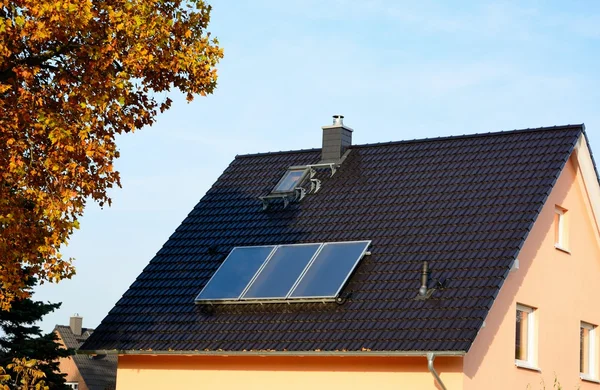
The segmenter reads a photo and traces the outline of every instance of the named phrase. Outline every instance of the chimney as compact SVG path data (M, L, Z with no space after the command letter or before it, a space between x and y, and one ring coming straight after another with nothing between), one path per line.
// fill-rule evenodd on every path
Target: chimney
M333 125L322 127L323 131L322 157L320 162L339 162L346 150L352 143L352 134L353 130L343 124L343 120L344 116L340 115L333 115Z
M70 317L70 328L73 334L77 336L81 336L82 332L82 325L83 317L79 316L80 315L76 313L74 316Z

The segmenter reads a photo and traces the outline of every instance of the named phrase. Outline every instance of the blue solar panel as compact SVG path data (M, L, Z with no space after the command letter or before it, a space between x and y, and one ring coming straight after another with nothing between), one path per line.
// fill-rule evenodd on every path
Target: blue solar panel
M233 249L197 297L196 302L245 303L265 300L281 302L320 300L331 300L336 298L365 253L370 241L356 241L351 242L295 244L273 246L239 247Z
M196 299L196 301L207 300L237 300L245 289L256 273L265 262L276 246L261 246L259 247L238 247L233 249L217 271L205 286Z
M242 299L285 299L290 291L317 251L321 246L321 244L299 244L295 245L283 245L278 247L253 281L247 291L243 295Z
M360 241L356 242L325 243L318 254L314 259L288 298L290 299L331 298L335 298L339 293L352 272L366 251L370 241Z

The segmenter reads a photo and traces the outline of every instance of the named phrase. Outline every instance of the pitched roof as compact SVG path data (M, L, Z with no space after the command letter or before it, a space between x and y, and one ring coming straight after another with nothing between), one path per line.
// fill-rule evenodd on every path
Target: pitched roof
M354 146L335 176L324 180L320 191L285 209L275 208L263 211L257 197L268 194L289 166L318 163L321 149L238 156L231 164L164 245L84 345L83 349L221 351L468 351L541 208L584 129L581 124L558 127ZM360 240L372 240L371 255L364 257L342 292L351 296L343 305L314 303L215 306L212 314L195 305L193 300L234 246ZM420 285L422 261L429 261L432 280L447 278L446 288L424 301L414 301Z
M96 356L76 354L71 357L74 361L89 390L107 390L114 389L116 385L117 356L113 355L100 355ZM60 336L66 347L71 349L78 350L85 341L95 330L88 328L83 328L80 336L75 335L69 326L56 325L55 330Z

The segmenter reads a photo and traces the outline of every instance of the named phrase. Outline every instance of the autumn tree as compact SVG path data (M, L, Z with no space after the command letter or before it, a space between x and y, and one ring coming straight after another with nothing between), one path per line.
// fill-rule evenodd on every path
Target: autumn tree
M57 281L75 274L71 260L62 258L59 250L73 232L88 200L111 204L106 189L120 185L118 172L113 169L113 162L119 155L115 142L115 135L142 128L153 123L157 115L171 106L170 92L174 90L184 93L190 102L195 95L211 94L217 85L216 65L224 53L206 29L209 23L211 7L200 0L0 0L0 304L5 310L13 299L26 296L23 271L30 268L40 281Z

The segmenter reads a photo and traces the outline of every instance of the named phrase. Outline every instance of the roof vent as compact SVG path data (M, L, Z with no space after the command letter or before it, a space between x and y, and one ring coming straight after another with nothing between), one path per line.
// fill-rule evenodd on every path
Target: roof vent
M323 126L323 138L321 163L330 162L339 162L349 146L352 144L352 134L353 130L343 124L344 115L333 115L333 124L329 126Z
M429 276L429 272L428 263L426 260L423 264L421 275L421 286L419 289L418 295L413 299L418 300L425 300L431 297L431 295L435 292L436 288L428 288L429 280L428 282Z

